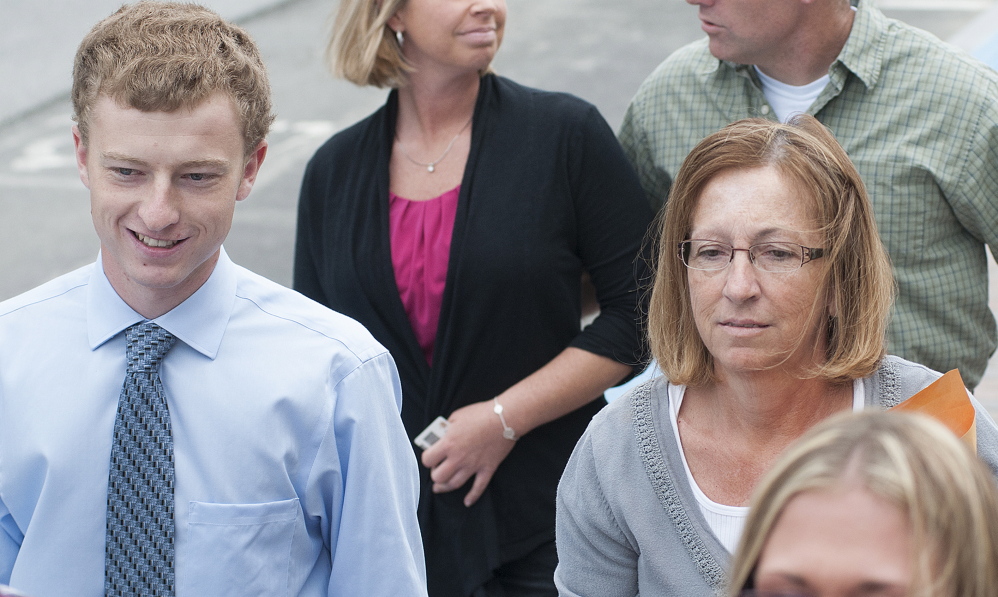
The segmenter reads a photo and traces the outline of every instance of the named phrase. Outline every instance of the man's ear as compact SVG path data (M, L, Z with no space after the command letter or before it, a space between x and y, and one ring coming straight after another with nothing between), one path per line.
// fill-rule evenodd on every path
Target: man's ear
M81 134L77 125L72 125L72 131L74 146L74 151L79 175L82 182L88 189L90 188L89 177L89 172L87 167L88 147L82 139Z
M240 201L246 198L252 189L258 175L261 166L266 156L268 148L268 144L266 140L262 140L256 147L249 156L245 164L236 199Z

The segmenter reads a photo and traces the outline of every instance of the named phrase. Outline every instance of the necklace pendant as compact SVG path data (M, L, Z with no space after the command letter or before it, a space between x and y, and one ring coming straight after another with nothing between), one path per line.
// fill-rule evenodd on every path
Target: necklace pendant
M433 164L428 164L427 166L427 170L429 173L433 173L435 170L435 165Z

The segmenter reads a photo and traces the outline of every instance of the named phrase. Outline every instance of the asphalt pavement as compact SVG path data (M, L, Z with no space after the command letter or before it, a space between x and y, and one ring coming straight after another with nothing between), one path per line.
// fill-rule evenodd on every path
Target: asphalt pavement
M0 0L0 150L0 301L93 260L99 247L89 219L88 194L76 175L72 150L69 93L73 53L87 30L121 3L117 0ZM259 44L270 73L278 119L270 136L271 148L252 195L238 207L226 248L235 261L283 284L290 284L297 190L305 163L317 146L335 132L369 114L383 102L386 91L358 87L330 78L321 59L334 0L209 0L202 2L247 28ZM702 36L694 8L679 0L507 0L509 11L505 41L494 66L502 74L534 87L572 92L594 103L616 130L627 104L643 78L671 51ZM877 0L888 15L921 27L998 65L998 0ZM998 365L991 366L976 394L998 415ZM993 309L998 309L998 273L991 273Z

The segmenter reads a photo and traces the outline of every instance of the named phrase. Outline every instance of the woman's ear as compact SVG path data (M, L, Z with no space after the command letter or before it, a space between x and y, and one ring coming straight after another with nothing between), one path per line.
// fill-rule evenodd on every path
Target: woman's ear
M397 12L388 19L386 23L391 30L397 35L404 32L405 28L401 18Z

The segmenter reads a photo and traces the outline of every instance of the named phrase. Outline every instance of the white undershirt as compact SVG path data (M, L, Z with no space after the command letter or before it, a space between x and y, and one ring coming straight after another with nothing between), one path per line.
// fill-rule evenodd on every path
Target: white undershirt
M763 73L758 67L754 66L755 71L761 83L763 92L767 100L780 122L786 122L791 115L798 113L806 113L828 83L831 78L826 74L817 80L802 86L797 86L786 84Z
M686 387L669 384L668 389L670 419L688 481L702 514L711 530L728 552L733 553L741 536L748 513L749 507L732 506L716 503L706 496L692 476L680 438L678 427L678 415L685 392ZM858 378L853 384L853 412L863 411L865 405L865 396L863 380Z
M806 113L808 109L814 102L831 79L827 73L822 77L815 81L802 86L795 86L786 84L766 75L759 70L757 66L753 66L759 78L763 88L763 92L767 100L780 122L786 122L789 117L796 113ZM857 12L857 6L851 6L853 13Z

